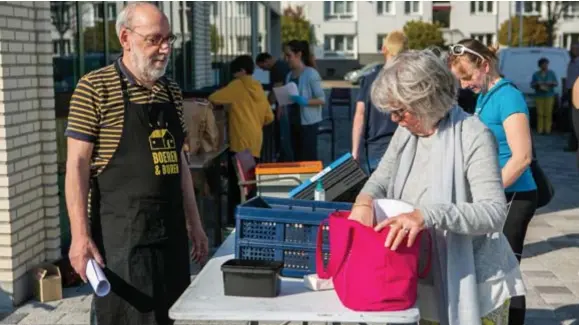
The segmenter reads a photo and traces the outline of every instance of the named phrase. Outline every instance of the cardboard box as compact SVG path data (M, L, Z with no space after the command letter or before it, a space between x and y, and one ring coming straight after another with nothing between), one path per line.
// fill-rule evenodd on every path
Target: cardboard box
M48 263L44 263L39 265L32 270L32 277L34 292L34 296L41 302L53 301L62 299L62 279L60 269L55 265Z

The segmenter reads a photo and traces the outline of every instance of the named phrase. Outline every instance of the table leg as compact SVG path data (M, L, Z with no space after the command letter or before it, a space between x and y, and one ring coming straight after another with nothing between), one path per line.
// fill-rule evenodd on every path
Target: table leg
M220 169L221 163L221 157L220 157L214 161L214 172L213 170L214 183L216 186L215 197L216 203L216 214L217 212L216 221L214 227L214 239L216 246L220 246L223 242L222 233L223 229L222 214L222 186Z
M231 211L231 208L230 208L232 204L229 189L229 184L228 184L228 188L226 194L226 207L227 215L226 224L229 228L230 226L235 227L235 216L232 216L233 220L230 220L229 211ZM229 174L229 171L234 167L228 154L229 153L225 153L226 161L226 168ZM229 179L228 178L228 183L233 180ZM230 224L230 221L234 222L232 223L234 224Z

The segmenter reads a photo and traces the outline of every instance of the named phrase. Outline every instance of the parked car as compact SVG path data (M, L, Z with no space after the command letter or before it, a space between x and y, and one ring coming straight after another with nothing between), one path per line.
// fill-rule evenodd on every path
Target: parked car
M373 62L371 63L366 65L359 69L351 71L345 74L344 79L344 80L349 81L353 84L355 85L360 83L362 79L362 78L378 69L382 68L382 67L384 63L382 62Z

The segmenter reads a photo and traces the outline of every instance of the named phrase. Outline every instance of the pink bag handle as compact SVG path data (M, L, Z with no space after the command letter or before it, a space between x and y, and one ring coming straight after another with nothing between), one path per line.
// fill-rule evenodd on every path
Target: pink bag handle
M319 278L324 279L328 279L334 276L335 272L340 268L344 261L349 251L352 238L351 237L351 227L348 231L347 246L343 253L341 257L331 255L326 268L324 268L322 247L323 245L323 225L329 223L329 218L322 221L319 226L317 234L316 257L316 271Z
M322 248L323 244L323 229L324 224L328 224L329 219L325 219L319 225L317 234L316 257L316 271L319 278L324 279L328 279L334 276L335 272L341 267L350 249L352 229L350 228L348 232L347 246L342 255L339 259L334 256L330 256L327 267L324 269ZM428 254L426 264L423 270L418 275L419 278L425 278L429 273L431 269L432 259L432 236L428 230L424 230L428 239Z

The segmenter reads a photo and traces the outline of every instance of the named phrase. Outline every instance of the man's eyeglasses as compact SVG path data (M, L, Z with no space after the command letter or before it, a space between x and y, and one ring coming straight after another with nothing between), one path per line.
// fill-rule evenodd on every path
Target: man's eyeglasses
M146 45L155 46L159 46L166 42L168 45L172 45L176 40L177 38L178 37L173 34L167 35L169 36L164 37L160 35L148 36L143 35L133 30L134 29L126 28L130 31L144 38L144 41L148 44Z
M483 60L485 60L485 58L480 54L476 52L461 44L457 44L449 46L449 48L451 55L460 56L466 54L464 53L469 53L474 55L478 57Z

